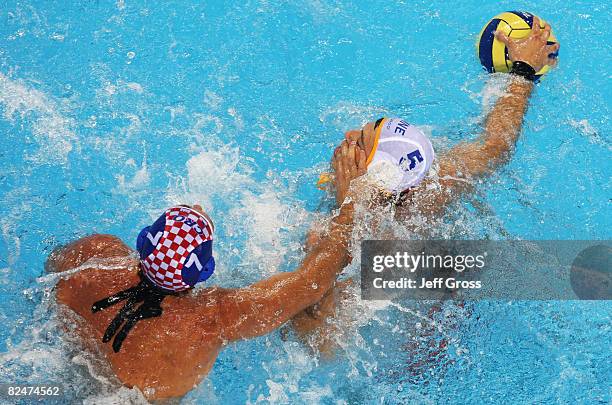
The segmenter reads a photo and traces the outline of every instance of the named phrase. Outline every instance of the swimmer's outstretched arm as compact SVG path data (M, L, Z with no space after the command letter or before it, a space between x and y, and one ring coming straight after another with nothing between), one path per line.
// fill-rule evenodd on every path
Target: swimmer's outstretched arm
M528 106L529 97L533 89L534 83L514 76L507 88L506 93L500 97L486 119L483 133L476 141L469 143L459 143L440 158L439 179L440 184L445 191L454 190L466 191L473 183L476 178L489 175L508 159L520 134L524 116ZM443 193L443 198L453 198L453 193Z
M308 254L301 265L296 271L278 274L245 288L225 291L222 295L220 305L221 311L220 320L223 340L230 341L264 335L279 327L301 311L319 301L333 286L339 273L349 263L348 244L352 230L353 210L352 204L345 204L332 222L331 229Z
M440 158L439 179L440 190L430 198L425 197L422 202L424 213L434 213L442 209L463 192L469 190L475 179L490 174L508 159L519 136L525 113L528 107L528 101L534 86L533 82L511 73L511 80L506 90L506 94L500 97L486 119L483 133L475 142L458 144ZM525 62L538 71L545 65L556 66L556 60L548 57L559 49L559 44L547 45L547 40L550 35L550 27L547 23L544 29L540 29L540 21L534 16L532 33L528 37L518 40L509 38L501 32L496 33L497 39L505 43L508 48L510 59L514 62Z

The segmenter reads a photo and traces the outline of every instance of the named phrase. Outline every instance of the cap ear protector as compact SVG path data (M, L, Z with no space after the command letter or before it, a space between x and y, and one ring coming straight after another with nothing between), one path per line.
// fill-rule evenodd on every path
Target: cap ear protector
M143 248L146 238L147 233L149 232L150 226L145 226L139 233L137 237L136 244L136 249L139 253L142 259Z
M182 273L183 281L187 284L192 286L200 282L206 281L213 273L215 269L215 262L212 253L212 241L207 241L195 248L187 258L184 265L183 264Z
M202 282L207 280L213 274L215 269L216 263L212 254L208 261L204 266L204 269L201 271L197 282Z

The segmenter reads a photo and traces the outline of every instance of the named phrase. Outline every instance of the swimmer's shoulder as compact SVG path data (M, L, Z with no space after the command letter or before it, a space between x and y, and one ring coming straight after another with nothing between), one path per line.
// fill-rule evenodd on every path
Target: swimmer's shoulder
M96 234L87 236L55 249L49 256L45 265L46 271L52 273L67 273L62 275L56 286L56 296L59 303L65 304L75 310L80 309L80 303L97 294L101 294L138 279L137 270L134 266L135 261L132 256L132 250L118 238L112 235L100 234Z
M115 236L106 234L94 234L82 238L55 249L49 256L45 264L45 270L50 273L61 272L77 268L92 259L97 258L102 259L116 257L125 257L130 255L132 251L125 243Z

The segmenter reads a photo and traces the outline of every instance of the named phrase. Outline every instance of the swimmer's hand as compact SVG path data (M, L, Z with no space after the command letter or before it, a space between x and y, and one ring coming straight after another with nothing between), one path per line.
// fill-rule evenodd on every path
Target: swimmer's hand
M335 151L332 160L332 164L335 174L336 202L339 206L343 204L349 192L351 181L356 178L366 173L366 160L365 151L358 147L356 141L351 141L345 140Z
M546 65L553 67L557 65L557 58L552 58L548 55L556 53L559 49L559 44L547 45L547 41L550 35L551 28L548 23L543 30L540 26L540 20L534 16L531 34L525 38L519 39L510 38L501 31L495 31L495 37L507 46L509 58L514 62L523 62L529 64L537 73Z

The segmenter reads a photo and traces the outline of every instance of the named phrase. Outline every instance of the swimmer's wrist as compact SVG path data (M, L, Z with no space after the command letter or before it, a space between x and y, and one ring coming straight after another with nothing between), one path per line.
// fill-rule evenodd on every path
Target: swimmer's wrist
M515 76L520 77L531 82L535 82L537 78L536 75L536 71L529 63L522 61L514 61L511 68L510 73Z
M330 238L339 241L343 245L347 245L353 228L353 222L354 210L353 203L351 202L345 204L340 208L340 212L333 218L329 232Z
M512 79L508 87L508 92L507 96L513 97L528 98L533 90L535 85L535 82L530 81L521 77L517 75L509 75Z
M347 202L341 206L338 215L333 218L332 221L334 225L351 225L353 222L354 206L354 202Z

